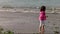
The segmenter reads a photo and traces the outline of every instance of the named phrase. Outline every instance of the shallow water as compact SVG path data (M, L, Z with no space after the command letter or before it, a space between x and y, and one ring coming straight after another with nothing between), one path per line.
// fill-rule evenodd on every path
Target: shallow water
M44 5L49 6L60 6L60 0L0 0L0 6L9 6L22 7L28 7L31 6L29 7L38 6Z

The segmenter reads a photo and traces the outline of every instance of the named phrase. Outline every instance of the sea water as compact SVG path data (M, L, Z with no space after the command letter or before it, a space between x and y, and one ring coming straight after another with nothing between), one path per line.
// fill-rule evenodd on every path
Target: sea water
M0 0L0 6L7 6L20 7L34 7L38 6L38 7L43 5L50 6L60 6L60 0Z

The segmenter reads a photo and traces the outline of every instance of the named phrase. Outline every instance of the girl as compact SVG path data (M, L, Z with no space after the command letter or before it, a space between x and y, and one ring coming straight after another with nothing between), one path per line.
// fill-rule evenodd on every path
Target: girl
M39 28L39 32L42 34L44 34L44 28L46 17L46 12L45 14L46 7L45 6L41 6L40 10L39 19L40 23Z

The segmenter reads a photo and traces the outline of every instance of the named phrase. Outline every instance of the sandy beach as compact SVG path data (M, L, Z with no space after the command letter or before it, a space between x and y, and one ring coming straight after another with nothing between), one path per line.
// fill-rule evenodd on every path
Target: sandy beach
M5 30L11 30L11 31L14 31L15 33L26 33L27 34L27 33L38 33L38 27L39 27L39 20L38 20L38 16L39 16L39 10L38 9L34 12L33 8L32 10L23 10L23 9L18 9L18 10L15 9L13 10L12 9L9 9L9 11L8 10L6 11L6 8L5 11L3 9L2 10L0 9L0 26L3 27ZM45 23L46 25L45 25L45 34L53 34L54 32L56 30L55 27L58 27L57 31L60 32L60 26L59 27L60 23L59 23L60 22L60 13L46 13L46 14L48 17L47 17L46 23ZM29 11L31 11L30 13ZM26 11L24 12L24 11ZM23 10L23 11L22 10ZM11 12L10 12L11 11ZM33 11L33 12L32 11Z

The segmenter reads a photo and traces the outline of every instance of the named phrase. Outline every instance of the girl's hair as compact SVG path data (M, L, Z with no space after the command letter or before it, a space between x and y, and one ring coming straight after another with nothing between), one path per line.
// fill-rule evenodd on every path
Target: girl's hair
M46 9L46 7L45 6L41 6L40 11L45 11Z

